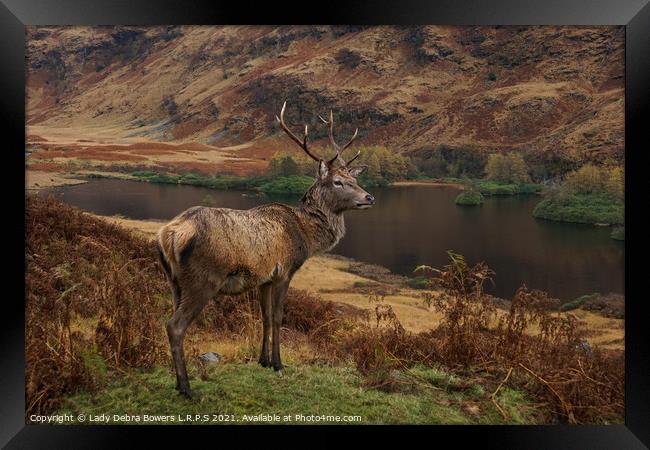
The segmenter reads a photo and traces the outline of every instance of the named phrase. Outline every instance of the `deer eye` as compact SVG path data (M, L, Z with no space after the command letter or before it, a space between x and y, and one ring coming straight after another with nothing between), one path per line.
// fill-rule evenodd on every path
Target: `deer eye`
M343 183L339 180L334 180L333 182L334 186L339 187L343 187Z

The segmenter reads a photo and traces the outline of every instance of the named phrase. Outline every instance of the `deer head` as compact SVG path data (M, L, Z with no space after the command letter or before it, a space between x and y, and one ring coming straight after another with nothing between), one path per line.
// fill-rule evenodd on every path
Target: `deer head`
M351 139L342 147L335 142L333 134L333 112L330 111L329 121L319 116L324 123L329 125L329 140L335 151L335 155L331 159L325 160L316 156L309 150L307 140L309 127L305 125L303 138L301 139L291 132L284 121L284 114L286 107L286 100L279 115L276 119L282 128L292 140L298 144L309 157L318 162L318 168L317 177L314 183L303 198L303 203L316 203L319 207L324 207L337 214L347 210L356 209L368 209L375 203L375 198L359 186L356 179L366 168L366 166L351 167L350 164L360 155L360 151L351 159L347 162L342 158L342 154L354 141L358 135L358 128Z

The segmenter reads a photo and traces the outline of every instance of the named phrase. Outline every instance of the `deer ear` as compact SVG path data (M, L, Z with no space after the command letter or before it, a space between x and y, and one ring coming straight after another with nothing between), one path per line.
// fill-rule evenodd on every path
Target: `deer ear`
M322 179L323 179L328 176L329 169L325 161L321 160L320 159L318 171L318 176Z
M367 168L367 166L363 165L365 166L359 166L349 169L348 172L352 177L356 178L364 172Z

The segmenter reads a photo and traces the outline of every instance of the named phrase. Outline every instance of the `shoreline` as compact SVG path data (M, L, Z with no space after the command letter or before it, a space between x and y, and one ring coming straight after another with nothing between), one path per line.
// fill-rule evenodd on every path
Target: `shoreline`
M396 181L389 186L394 187L422 186L435 187L450 187L456 189L463 190L465 189L463 185L458 183L446 182L440 181L412 180Z
M93 170L85 170L71 173L67 172L63 172L40 170L31 170L28 165L26 168L26 189L32 191L39 191L45 189L61 186L83 184L95 178L99 179L104 178L137 181L146 181L128 174L120 172L108 172ZM449 187L454 189L463 190L465 189L463 185L459 183L428 180L402 180L391 183L388 187L406 187L415 186L438 187Z
M438 326L442 317L440 313L423 305L423 295L426 291L435 295L437 291L413 289L405 286L398 281L400 276L383 267L332 254L327 253L309 258L296 274L291 284L293 288L308 291L326 300L370 311L377 306L368 299L377 294L383 296L384 303L391 306L405 329L412 332L428 331ZM570 314L576 317L591 332L588 340L591 344L614 350L624 350L624 319L611 318L594 311L578 308L564 312L556 312L561 315ZM117 216L103 216L91 213L86 213L93 216L128 229L151 240L159 227L168 221L130 219ZM507 310L502 308L510 301L502 299L497 299L502 306L497 308L498 315L506 314Z

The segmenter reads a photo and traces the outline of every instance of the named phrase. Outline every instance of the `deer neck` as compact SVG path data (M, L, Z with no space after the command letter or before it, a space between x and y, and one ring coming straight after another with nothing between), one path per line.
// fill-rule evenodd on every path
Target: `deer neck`
M319 196L309 192L303 197L300 209L306 233L306 238L310 255L321 253L329 250L334 247L345 234L345 226L343 212L334 212L322 201Z

